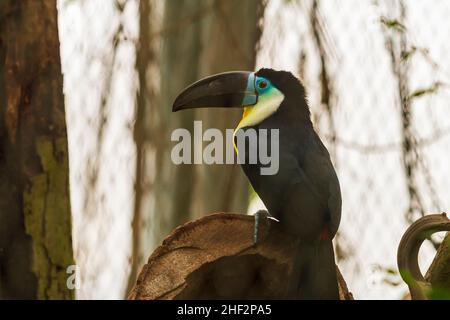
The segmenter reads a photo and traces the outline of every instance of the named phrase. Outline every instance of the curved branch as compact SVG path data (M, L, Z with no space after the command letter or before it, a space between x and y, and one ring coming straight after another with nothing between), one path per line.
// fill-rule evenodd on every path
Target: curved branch
M444 231L450 231L450 222L445 213L440 214L428 215L418 220L409 227L401 239L398 250L397 259L398 267L403 280L408 284L411 294L412 299L417 300L426 299L425 293L431 286L425 279L420 270L418 262L418 254L423 241L428 238L434 233Z

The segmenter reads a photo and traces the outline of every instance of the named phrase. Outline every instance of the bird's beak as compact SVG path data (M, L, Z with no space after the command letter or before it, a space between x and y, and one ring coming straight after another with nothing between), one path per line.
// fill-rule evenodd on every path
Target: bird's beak
M230 72L222 73L207 77L194 83L182 91L177 97L173 105L172 111L177 111L185 109L216 107L214 108L227 107L243 107L253 105L257 103L258 97L255 87L255 76L253 72L248 72L239 71L235 72Z

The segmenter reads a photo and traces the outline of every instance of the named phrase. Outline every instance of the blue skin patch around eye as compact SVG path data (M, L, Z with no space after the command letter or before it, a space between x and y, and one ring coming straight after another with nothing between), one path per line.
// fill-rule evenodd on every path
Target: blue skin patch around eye
M262 77L257 77L256 80L256 88L257 92L261 94L267 91L271 88L271 84L270 81ZM261 87L261 83L264 82L264 87Z

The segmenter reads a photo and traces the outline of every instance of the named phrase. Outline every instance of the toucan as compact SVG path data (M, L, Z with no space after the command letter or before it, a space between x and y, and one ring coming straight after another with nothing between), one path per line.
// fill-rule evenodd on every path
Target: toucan
M264 129L279 129L279 169L275 175L262 175L260 169L261 163L244 163L240 165L252 186L263 202L271 216L276 218L282 231L293 236L297 241L296 255L293 259L293 266L286 292L286 298L301 299L339 299L339 295L333 246L332 241L338 229L341 215L341 194L339 181L328 151L314 129L303 85L291 72L263 68L256 72L236 71L217 74L200 80L190 85L177 96L171 110L176 111L193 108L220 108L243 107L245 111L235 130Z

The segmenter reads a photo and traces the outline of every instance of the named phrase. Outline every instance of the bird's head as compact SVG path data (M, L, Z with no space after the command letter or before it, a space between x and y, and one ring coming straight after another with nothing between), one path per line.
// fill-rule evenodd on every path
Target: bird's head
M289 72L264 68L256 72L249 72L241 71L220 73L203 79L196 82L189 86L180 93L173 104L173 111L195 108L210 108L208 107L220 108L243 107L244 111L243 116L236 129L257 125L283 108L290 108L287 114L296 117L300 116L309 120L310 115L308 107L305 100L305 93L304 88L298 79ZM285 103L288 101L293 103Z

